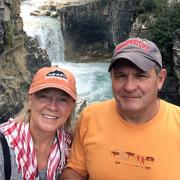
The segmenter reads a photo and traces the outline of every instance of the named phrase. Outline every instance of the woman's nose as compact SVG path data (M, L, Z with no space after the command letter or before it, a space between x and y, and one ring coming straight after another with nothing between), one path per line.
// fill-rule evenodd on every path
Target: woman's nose
M48 106L51 110L57 110L59 106L58 103L58 101L56 99L52 98L51 99Z

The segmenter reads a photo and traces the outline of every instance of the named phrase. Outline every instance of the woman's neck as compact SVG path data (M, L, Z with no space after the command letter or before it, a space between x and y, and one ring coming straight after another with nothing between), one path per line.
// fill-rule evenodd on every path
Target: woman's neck
M48 160L50 152L51 152L51 148L53 144L55 138L55 134L50 133L52 134L43 133L38 131L38 133L34 128L33 130L30 128L32 138L33 142L33 146L36 154L37 160L38 171L39 170L43 170L47 168Z

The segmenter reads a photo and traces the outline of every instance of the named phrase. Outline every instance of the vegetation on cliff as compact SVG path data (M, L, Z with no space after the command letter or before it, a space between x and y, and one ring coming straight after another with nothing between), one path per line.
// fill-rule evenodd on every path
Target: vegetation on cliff
M166 68L168 66L169 68L167 69L171 69L173 66L173 60L172 62L173 56L173 33L176 29L180 28L180 3L175 4L171 4L166 0L142 0L139 5L138 9L137 14L141 14L143 21L147 21L146 20L149 15L149 13L151 13L155 14L155 18L156 18L153 24L149 27L150 33L151 34L147 37L151 40L155 42L158 46L162 54Z
M172 62L173 56L173 33L176 29L180 28L180 5L176 4L178 5L168 6L164 7L158 14L156 23L151 27L152 40L157 43L161 51L163 58L164 60L165 58L166 66L174 67L173 66L173 60Z

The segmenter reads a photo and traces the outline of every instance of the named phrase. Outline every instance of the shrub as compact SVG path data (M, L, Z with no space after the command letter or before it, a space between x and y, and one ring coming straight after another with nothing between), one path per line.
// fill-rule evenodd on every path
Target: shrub
M152 35L151 39L157 44L162 54L164 61L165 59L165 64L172 66L173 60L172 62L173 56L173 49L172 51L173 46L172 37L173 33L176 29L180 28L180 4L179 6L178 4L173 6L164 8L163 11L158 14L156 23L150 28L150 30Z
M155 9L156 8L156 4L154 0L143 0L142 2L142 6L143 6L145 11L148 12L152 12L154 8Z

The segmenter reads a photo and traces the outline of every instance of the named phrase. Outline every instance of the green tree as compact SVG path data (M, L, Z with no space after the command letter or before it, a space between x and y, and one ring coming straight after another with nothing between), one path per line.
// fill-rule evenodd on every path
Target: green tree
M147 12L152 12L154 8L155 9L156 8L156 4L155 0L143 0L142 3L142 7L144 7L144 11Z
M173 33L176 29L180 28L180 5L175 5L177 6L168 7L168 6L161 11L158 15L156 23L150 28L151 33L152 35L152 39L158 46L162 54L166 66L172 67L173 61L172 62L173 56L173 49L172 51L173 46L172 37Z

